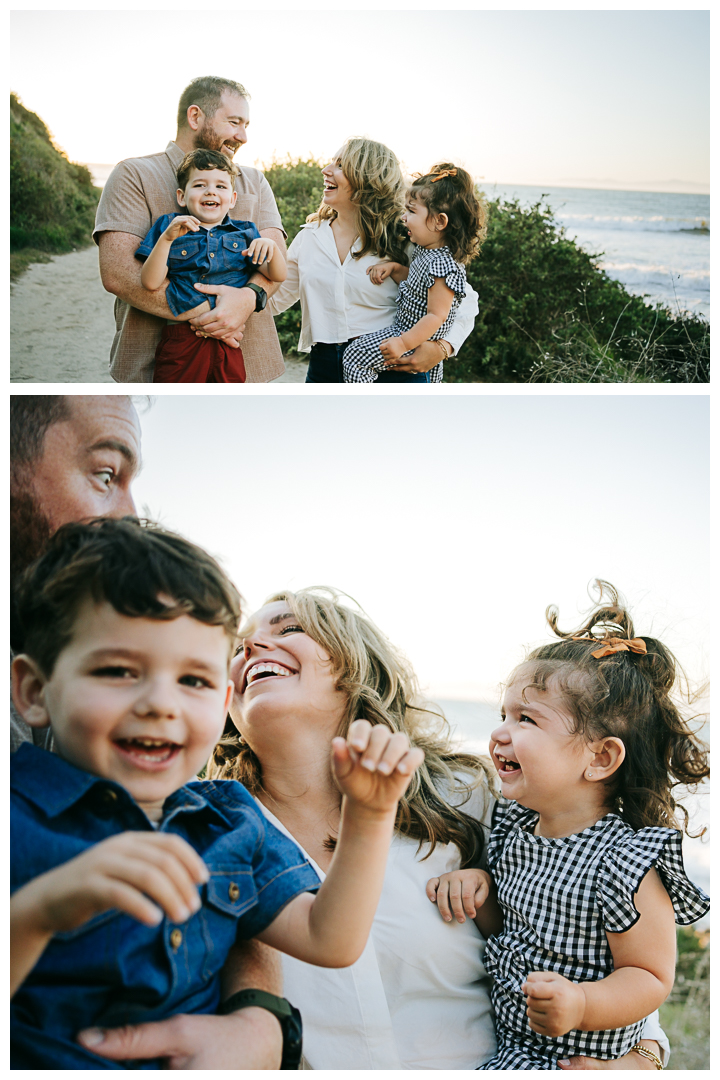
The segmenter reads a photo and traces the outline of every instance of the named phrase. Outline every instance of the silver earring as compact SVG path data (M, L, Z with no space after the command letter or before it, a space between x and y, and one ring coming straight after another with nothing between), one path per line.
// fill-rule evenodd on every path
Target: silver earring
M591 770L588 770L586 775L588 778L592 776L593 775Z

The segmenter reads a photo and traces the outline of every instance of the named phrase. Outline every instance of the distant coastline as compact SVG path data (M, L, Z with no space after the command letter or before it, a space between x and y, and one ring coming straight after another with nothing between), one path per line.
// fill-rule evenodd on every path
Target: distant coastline
M647 181L635 183L615 181L611 179L603 180L584 179L572 180L568 179L537 181L521 181L481 178L483 187L503 187L512 186L535 187L549 186L554 188L581 189L656 194L695 194L702 195L711 193L709 183L697 183L692 181L674 180L651 182ZM85 162L84 164L90 171L96 186L103 187L115 164ZM260 167L260 163L253 162L253 167Z

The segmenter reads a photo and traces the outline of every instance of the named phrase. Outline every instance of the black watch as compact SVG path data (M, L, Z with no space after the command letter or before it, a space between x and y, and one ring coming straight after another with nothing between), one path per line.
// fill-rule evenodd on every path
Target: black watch
M283 1049L280 1069L299 1069L302 1056L302 1022L300 1012L286 999L258 989L246 989L233 994L221 1004L218 1010L220 1015L226 1015L246 1007L258 1007L263 1008L275 1015L280 1023L283 1036Z
M245 287L249 288L256 293L256 298L255 313L259 312L265 309L267 302L267 293L265 289L256 284L248 283ZM277 999L281 1001L285 999Z

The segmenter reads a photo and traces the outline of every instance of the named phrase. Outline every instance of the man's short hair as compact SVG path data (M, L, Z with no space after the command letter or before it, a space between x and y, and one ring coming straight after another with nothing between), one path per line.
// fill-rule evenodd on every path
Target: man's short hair
M182 128L187 126L187 110L192 104L200 108L206 117L212 118L221 104L222 93L227 92L248 99L250 96L243 86L237 81L209 76L195 78L183 92L180 99L178 109L178 129Z
M52 674L57 658L72 640L78 609L88 598L96 603L108 602L120 615L169 621L186 614L208 625L224 627L231 650L235 640L241 613L241 597L218 563L200 547L150 521L127 517L120 519L101 518L89 523L72 523L62 526L52 537L45 553L25 571L18 585L16 600L23 651L34 659L48 679Z
M70 418L70 406L65 396L38 395L10 395L10 440L11 462L11 483L16 484L22 474L32 466L42 455L45 436L48 428L54 424Z
M233 182L238 175L240 170L228 156L218 151L203 149L196 149L185 155L177 171L177 177L178 187L185 192L192 170L203 171L217 169L227 172Z

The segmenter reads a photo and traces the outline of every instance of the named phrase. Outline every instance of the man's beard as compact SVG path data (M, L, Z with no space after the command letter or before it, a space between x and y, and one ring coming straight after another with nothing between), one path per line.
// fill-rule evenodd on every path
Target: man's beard
M22 572L43 553L54 531L49 520L42 510L32 493L26 491L20 494L11 495L11 541L10 545L11 567L11 584L14 586Z
M205 119L203 127L194 133L194 143L195 149L202 149L222 152L222 147L226 145L231 148L234 155L240 144L236 144L231 140L224 140L218 135L213 126L211 120Z

